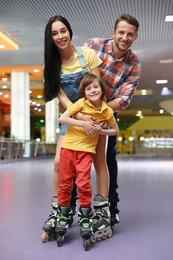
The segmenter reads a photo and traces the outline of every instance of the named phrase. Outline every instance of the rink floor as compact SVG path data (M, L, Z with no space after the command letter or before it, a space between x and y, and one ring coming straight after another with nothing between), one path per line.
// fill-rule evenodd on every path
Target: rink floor
M173 260L173 249L172 245L173 237L173 158L127 158L118 158L119 175L120 217L120 223L115 226L113 237L96 243L90 247L90 250L86 252L83 247L77 224L77 215L75 215L74 222L67 235L63 247L57 247L56 241L45 243L41 243L42 225L50 211L50 204L52 193L52 181L53 159L37 160L18 162L0 164L0 259L5 260L54 260L61 259L66 260L71 259L88 260L92 259L107 260ZM95 175L93 167L91 177L93 191L95 195Z

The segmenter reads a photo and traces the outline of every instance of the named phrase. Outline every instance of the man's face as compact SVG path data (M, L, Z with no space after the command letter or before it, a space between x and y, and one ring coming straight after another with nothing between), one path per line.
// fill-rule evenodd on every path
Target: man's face
M115 49L116 47L119 51L126 52L130 47L136 39L138 35L137 36L136 27L124 21L120 21L117 26L116 30L112 30L113 42L114 40L113 45Z

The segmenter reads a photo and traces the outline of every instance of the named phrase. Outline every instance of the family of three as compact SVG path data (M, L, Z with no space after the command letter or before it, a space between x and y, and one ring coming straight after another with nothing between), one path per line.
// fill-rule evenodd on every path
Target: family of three
M73 46L71 42L73 34L70 24L63 16L55 16L50 19L46 25L45 34L44 75L44 98L46 102L58 97L60 108L63 112L60 118L61 128L58 140L54 162L53 185L52 210L48 218L43 225L43 230L48 234L55 232L62 235L66 233L68 227L72 221L72 215L75 214L76 208L77 187L79 202L79 211L78 211L80 231L83 238L94 230L95 238L100 240L104 234L111 236L111 225L119 222L119 211L118 206L119 198L118 194L116 148L116 137L118 133L118 127L116 122L118 110L124 110L129 105L139 81L141 70L141 66L137 56L131 51L130 47L137 38L139 25L138 21L132 16L128 14L123 14L117 19L110 39L94 38L89 40L81 47ZM97 193L94 197L94 213L91 207L91 196L92 191L90 183L90 171L92 162L93 162L96 174L96 183ZM107 142L106 136L109 136Z

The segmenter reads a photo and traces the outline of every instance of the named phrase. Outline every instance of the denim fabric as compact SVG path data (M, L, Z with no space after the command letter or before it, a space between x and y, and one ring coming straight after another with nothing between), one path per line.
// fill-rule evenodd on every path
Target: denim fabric
M64 76L62 71L61 78L61 85L67 96L73 104L74 103L79 99L79 87L81 79L89 72L88 68L87 68L85 60L80 47L76 47L77 52L80 63L83 70L79 72L70 74L65 74ZM68 126L62 125L61 128L59 135L61 136L66 134L65 133Z

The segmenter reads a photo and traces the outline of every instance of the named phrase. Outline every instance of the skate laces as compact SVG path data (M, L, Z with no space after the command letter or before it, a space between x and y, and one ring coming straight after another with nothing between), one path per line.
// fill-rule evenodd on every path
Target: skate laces
M84 228L90 228L92 221L91 219L87 218L82 218L78 221L78 225L83 227Z
M70 218L65 216L66 215L60 214L58 216L58 223L62 225L67 225L70 220Z

